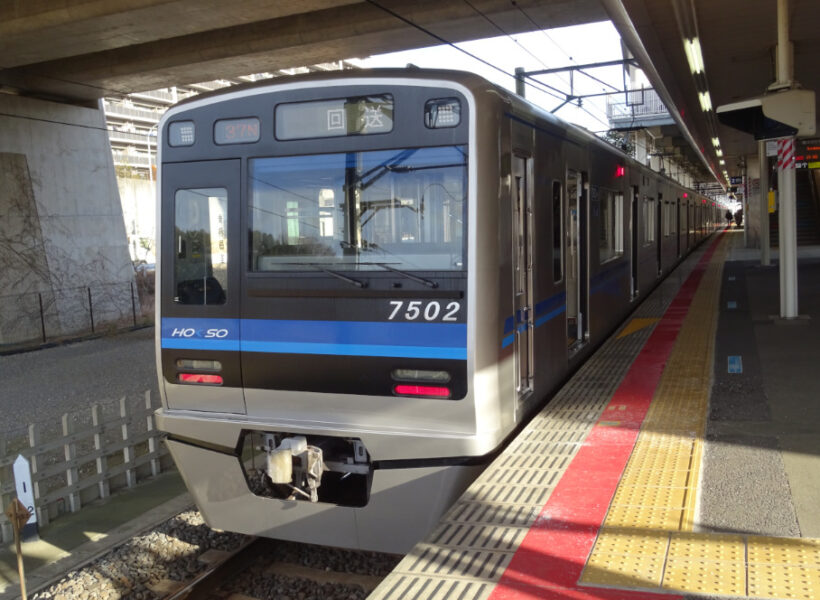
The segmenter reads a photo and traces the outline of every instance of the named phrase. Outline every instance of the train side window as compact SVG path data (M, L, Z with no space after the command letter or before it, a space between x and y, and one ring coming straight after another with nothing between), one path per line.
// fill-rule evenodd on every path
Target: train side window
M600 205L599 262L603 263L623 255L623 194L602 190Z
M175 195L175 240L174 277L175 303L194 305L224 304L226 300L228 248L227 235L227 190L223 188L179 189Z
M553 181L552 192L552 222L553 244L553 266L554 282L560 282L563 278L563 232L564 228L563 223L563 218L562 187L560 181Z

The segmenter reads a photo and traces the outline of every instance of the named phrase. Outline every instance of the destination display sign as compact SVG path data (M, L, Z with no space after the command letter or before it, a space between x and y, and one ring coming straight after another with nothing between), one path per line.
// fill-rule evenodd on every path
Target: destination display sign
M275 107L275 137L280 140L287 140L332 137L354 135L366 135L388 133L393 130L393 96L388 94L281 104Z

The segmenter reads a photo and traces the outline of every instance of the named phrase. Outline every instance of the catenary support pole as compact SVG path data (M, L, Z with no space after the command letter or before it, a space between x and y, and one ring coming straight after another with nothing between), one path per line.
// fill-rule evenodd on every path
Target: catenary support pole
M796 236L796 203L795 192L796 184L794 158L794 137L778 139L778 171L779 205L778 209L779 223L779 255L780 293L780 318L791 319L798 317L797 284Z
M794 137L778 139L779 248L780 298L780 317L786 319L798 318L797 305L796 224L796 188L794 162ZM791 43L789 39L789 0L777 0L777 81L775 85L790 87L793 80L793 68Z

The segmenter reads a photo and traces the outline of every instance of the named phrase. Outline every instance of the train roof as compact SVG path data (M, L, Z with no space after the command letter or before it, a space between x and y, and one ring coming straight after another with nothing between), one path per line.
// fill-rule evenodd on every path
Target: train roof
M541 125L548 124L563 130L568 137L574 137L579 142L588 143L613 153L621 155L627 163L638 164L635 160L585 128L565 121L548 111L475 73L460 70L421 68L410 65L405 68L349 69L333 71L319 71L303 74L289 75L236 85L208 92L180 101L171 108L166 115L185 109L188 105L195 105L200 102L268 87L272 88L297 82L317 82L350 79L413 79L424 80L439 79L460 84L478 97L489 93L506 105L519 116L533 118ZM668 176L658 173L660 177L671 180Z
M403 68L348 69L331 71L317 71L303 74L287 75L240 84L207 92L180 101L173 107L180 107L206 99L216 98L223 95L298 82L338 80L354 78L392 79L411 79L428 80L432 78L438 78L459 83L470 89L477 86L489 84L498 89L510 94L511 92L493 84L484 78L471 72L456 70L419 68L412 66Z

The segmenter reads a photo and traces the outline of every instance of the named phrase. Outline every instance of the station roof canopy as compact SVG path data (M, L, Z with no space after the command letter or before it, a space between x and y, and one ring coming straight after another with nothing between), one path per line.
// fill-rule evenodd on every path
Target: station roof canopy
M740 174L741 157L757 154L757 142L752 135L720 123L715 112L718 107L761 96L776 79L777 0L601 0L628 46L640 58L641 46L652 65L642 64L656 87L665 88L670 100L666 106L683 122L715 173L728 169L730 176ZM790 36L794 50L794 78L803 88L820 92L820 4L817 0L789 0ZM687 55L695 52L695 45L700 47L701 68L696 74ZM718 138L725 165L721 165L714 139ZM707 97L710 110L704 110Z

